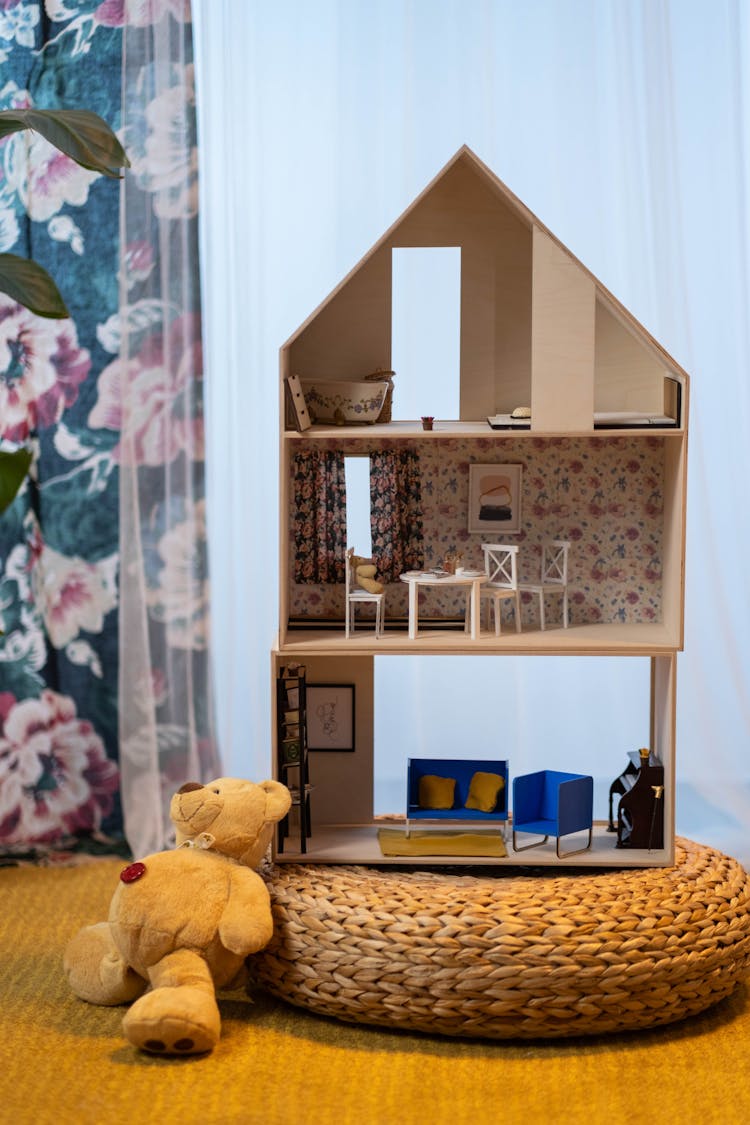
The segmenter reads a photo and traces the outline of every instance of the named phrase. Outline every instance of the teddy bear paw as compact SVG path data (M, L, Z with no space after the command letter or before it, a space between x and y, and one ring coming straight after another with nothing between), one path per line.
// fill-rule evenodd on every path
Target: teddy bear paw
M170 988L158 988L140 998L124 1017L123 1028L128 1041L138 1048L152 1054L190 1055L210 1052L220 1039L220 1016L215 1000L202 991L188 986L178 986Z
M140 995L146 987L146 981L135 973L122 959L114 943L109 923L100 923L84 928L69 941L64 954L63 965L71 988L80 998L92 1003L106 1005L116 1005L130 1002Z

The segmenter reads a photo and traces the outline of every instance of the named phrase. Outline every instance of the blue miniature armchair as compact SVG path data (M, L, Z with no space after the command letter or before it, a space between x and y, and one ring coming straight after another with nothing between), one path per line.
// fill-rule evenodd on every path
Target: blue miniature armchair
M555 836L557 857L564 858L591 848L593 819L593 777L550 770L544 770L516 777L513 782L513 847L516 852L543 845L550 836ZM588 829L588 839L585 846L561 853L560 838ZM516 838L519 832L540 835L544 838L522 845L518 844Z

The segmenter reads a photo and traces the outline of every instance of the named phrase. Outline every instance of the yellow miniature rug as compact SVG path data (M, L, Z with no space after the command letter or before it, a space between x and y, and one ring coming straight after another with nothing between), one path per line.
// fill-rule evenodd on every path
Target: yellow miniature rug
M381 853L385 856L422 856L507 857L507 851L503 838L498 834L469 833L457 831L412 831L407 838L405 830L383 828L378 830L378 837Z

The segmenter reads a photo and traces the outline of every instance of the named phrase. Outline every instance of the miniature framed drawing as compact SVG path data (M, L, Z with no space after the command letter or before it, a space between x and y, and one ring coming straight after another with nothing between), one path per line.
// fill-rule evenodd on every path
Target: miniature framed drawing
M351 684L307 684L307 745L309 751L331 751L354 752L354 716L355 686Z
M521 465L490 465L469 464L469 493L468 532L474 534L499 533L503 535L515 534L521 531Z

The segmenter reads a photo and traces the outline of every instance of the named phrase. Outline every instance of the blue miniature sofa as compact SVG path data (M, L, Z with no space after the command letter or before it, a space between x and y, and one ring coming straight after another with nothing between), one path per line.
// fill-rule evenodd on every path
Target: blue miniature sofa
M560 848L560 839L577 832L588 831L586 846L563 853L567 856L587 850L591 846L593 826L593 777L550 770L543 770L516 777L513 782L513 847L516 852L544 844L550 836L556 837L556 855L563 858ZM521 832L544 837L523 845L517 843L517 835Z
M504 839L508 815L508 761L502 760L409 758L407 769L406 836L414 822L453 822L500 826Z

